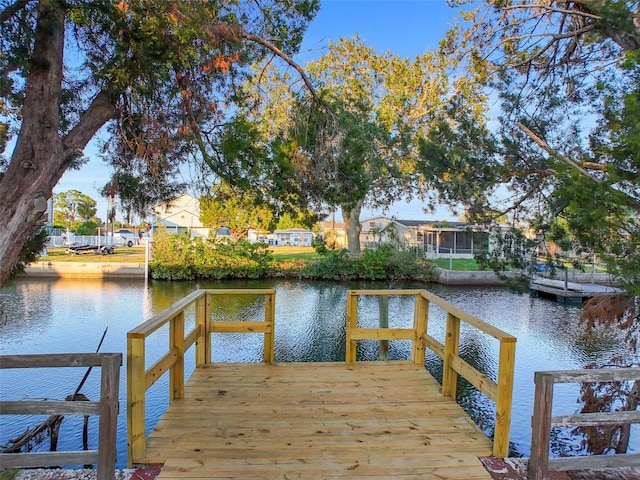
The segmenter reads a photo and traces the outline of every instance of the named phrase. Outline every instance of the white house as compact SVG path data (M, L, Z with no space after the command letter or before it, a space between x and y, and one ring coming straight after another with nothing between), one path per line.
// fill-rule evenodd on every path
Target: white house
M273 233L273 244L279 246L308 246L312 245L313 239L313 232L309 230L294 228L281 230L275 230Z
M174 199L157 205L152 208L153 213L152 222L152 233L155 235L158 231L158 227L165 227L168 233L178 233L189 232L192 237L198 236L203 237L208 237L210 229L203 226L200 220L200 209L199 200L187 194L184 194Z

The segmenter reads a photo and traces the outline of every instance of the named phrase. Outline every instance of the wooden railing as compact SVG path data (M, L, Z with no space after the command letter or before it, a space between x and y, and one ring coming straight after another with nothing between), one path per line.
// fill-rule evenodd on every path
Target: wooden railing
M0 369L17 368L89 367L101 367L101 380L100 401L43 401L39 400L5 401L0 402L0 410L2 414L53 415L99 415L98 450L52 452L6 453L0 454L0 468L24 468L74 465L97 464L97 480L112 480L115 476L117 419L118 414L119 374L122 363L122 353L96 353L94 354L69 354L13 355L0 356Z
M529 479L534 480L543 480L549 470L599 469L626 466L640 465L640 454L597 455L589 456L568 457L549 459L549 444L552 427L581 426L601 426L640 423L640 411L624 411L589 413L582 413L571 415L552 415L552 406L555 383L578 383L640 381L640 368L612 368L610 369L591 369L560 371L543 371L534 373L535 390L534 410L532 420L532 435L530 459L528 465Z
M169 395L170 401L184 397L185 373L184 354L196 342L195 359L196 366L211 363L211 332L251 332L264 334L264 345L263 360L267 363L274 363L274 333L275 291L270 289L216 289L214 290L197 290L127 333L127 394L128 460L129 466L144 461L146 446L146 415L145 400L146 392L164 373L169 372ZM265 295L265 312L264 321L211 321L212 297L232 295ZM147 369L145 361L145 343L147 337L167 324L169 325L168 352ZM195 305L195 327L189 332L185 332L185 310Z
M354 290L348 292L347 307L347 333L346 362L356 362L356 348L358 340L412 340L412 361L423 366L425 362L425 346L443 359L442 395L456 398L458 373L496 404L493 455L497 457L508 457L515 358L516 338L452 305L435 295L425 290ZM413 327L405 329L392 328L359 328L357 316L357 298L366 295L382 296L399 295L411 295L415 297ZM459 356L461 321L483 333L495 338L499 341L499 352L497 382L483 374ZM445 340L444 345L428 334L429 303L437 305L447 313Z

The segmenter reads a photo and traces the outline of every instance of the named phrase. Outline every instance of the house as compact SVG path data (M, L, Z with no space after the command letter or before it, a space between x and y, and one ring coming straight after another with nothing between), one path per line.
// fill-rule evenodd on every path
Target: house
M371 218L361 221L360 244L362 248L372 248L378 245L382 242L381 232L393 219L383 216Z
M167 202L162 203L152 207L153 214L152 221L152 234L155 235L158 231L158 227L165 227L167 232L171 234L179 234L185 232L189 232L192 237L208 237L210 229L205 227L200 220L200 209L199 200L187 194L183 194L176 198Z
M311 246L313 241L313 232L309 230L294 228L289 229L277 230L273 231L273 244L277 246Z
M333 220L322 222L318 223L319 234L324 240L327 245L332 248L346 248L347 244L347 240L346 231L344 223L336 222Z
M427 220L412 220L391 219L383 228L375 231L379 243L388 243L411 248L417 248L423 251L425 257L430 259L441 258L470 258L479 251L486 251L489 247L489 233L481 227L470 225L464 222L458 222Z

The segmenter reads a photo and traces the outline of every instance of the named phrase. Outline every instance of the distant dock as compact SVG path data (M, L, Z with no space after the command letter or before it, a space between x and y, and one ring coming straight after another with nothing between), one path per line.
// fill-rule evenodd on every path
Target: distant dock
M570 282L566 280L560 280L544 278L534 278L531 283L530 288L530 294L533 296L547 298L560 302L571 303L580 303L592 297L600 295L619 295L625 292L624 290L616 287L592 283L584 283Z

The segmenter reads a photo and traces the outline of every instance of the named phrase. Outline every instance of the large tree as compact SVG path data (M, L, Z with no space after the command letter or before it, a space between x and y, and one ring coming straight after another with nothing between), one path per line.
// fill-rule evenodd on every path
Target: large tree
M200 219L203 225L211 229L214 234L221 226L230 229L230 236L233 243L246 236L250 229L264 231L269 230L273 220L273 213L269 205L265 203L259 195L248 191L242 191L238 188L230 185L223 181L213 187L212 193L200 198L200 208L201 212Z
M94 217L96 213L96 201L87 195L77 190L70 190L54 195L54 212L59 218L64 226L69 226L77 220L87 221Z
M3 161L5 170L0 183L0 286L4 283L17 260L21 247L40 224L53 188L66 170L82 163L82 151L98 130L107 125L116 170L133 173L143 170L161 178L174 174L177 161L190 158L191 146L214 138L233 101L233 85L249 71L245 66L271 53L290 61L289 55L296 50L306 26L317 10L318 0L215 1L101 0L90 2L75 0L0 0L0 146L14 145L10 158ZM209 155L206 162L213 168L223 168L225 159ZM6 141L6 132L15 135L15 144Z
M478 92L467 76L452 82L447 74L456 67L449 57L435 53L426 53L413 59L400 58L391 52L379 53L356 37L329 44L328 52L317 60L306 64L305 69L316 87L317 96L312 97L304 90L297 96L286 86L291 78L279 71L271 75L264 102L255 111L262 124L264 137L277 139L271 144L273 158L279 159L280 165L288 165L289 177L295 180L287 186L298 190L297 197L322 205L341 209L347 232L348 247L351 254L359 254L360 213L364 205L385 208L398 199L424 194L428 189L418 164L419 159L416 139L425 134L438 119L447 115L446 105L455 98L466 105L483 105L477 99ZM312 108L320 97L324 109ZM479 118L482 111L476 110Z
M632 289L639 285L640 273L637 245L640 234L640 182L638 157L637 100L640 89L638 61L640 34L636 2L612 1L558 1L536 2L513 0L505 2L484 2L462 22L457 30L450 32L443 46L450 55L465 54L467 64L491 92L500 110L494 132L480 132L474 124L463 120L451 126L445 125L423 145L423 153L440 152L438 176L455 176L462 158L469 172L455 185L441 185L446 197L454 195L468 202L469 211L479 219L495 218L509 214L515 222L525 222L536 231L542 248L551 241L562 244L579 253L597 254L607 262L610 270L624 278ZM465 150L472 153L459 156Z

